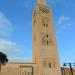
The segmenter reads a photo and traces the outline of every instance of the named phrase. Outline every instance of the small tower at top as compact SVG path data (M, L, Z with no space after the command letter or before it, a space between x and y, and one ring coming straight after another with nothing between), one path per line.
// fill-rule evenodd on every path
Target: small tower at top
M46 4L46 0L37 0L37 4L47 5Z

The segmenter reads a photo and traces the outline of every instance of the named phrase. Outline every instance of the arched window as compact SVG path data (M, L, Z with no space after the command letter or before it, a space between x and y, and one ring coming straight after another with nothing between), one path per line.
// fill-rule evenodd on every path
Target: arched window
M48 39L48 34L46 36Z
M47 46L49 43L47 39L47 41Z

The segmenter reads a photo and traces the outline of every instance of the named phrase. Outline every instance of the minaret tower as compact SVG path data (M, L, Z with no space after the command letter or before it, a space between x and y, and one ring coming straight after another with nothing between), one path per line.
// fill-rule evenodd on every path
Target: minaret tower
M32 29L33 27L32 31L33 29L33 63L36 63L38 66L38 72L39 74L37 75L61 75L61 72L59 62L57 49L56 44L55 33L54 29L53 18L51 12L52 14L51 10L52 9L47 6L46 5L46 1L44 0L37 0L37 4L33 14L33 24Z

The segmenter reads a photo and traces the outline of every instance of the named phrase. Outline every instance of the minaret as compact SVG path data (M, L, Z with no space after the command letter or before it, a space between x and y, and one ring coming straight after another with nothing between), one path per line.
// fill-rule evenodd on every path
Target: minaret
M46 5L46 1L44 0L37 0L37 4L35 10L33 14L33 24L32 29L33 27L32 31L33 29L33 39L32 37L33 41L33 63L36 63L38 66L38 70L37 68L38 72L38 75L61 75L61 72L59 62L58 54L56 44L55 34L53 20L51 9L52 8L47 7Z

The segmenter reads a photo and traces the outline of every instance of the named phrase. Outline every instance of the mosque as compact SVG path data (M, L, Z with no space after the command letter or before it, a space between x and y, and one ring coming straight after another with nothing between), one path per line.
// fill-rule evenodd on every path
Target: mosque
M33 50L32 49L33 53L32 51L33 55L33 62L31 63L8 63L4 66L2 68L1 75L61 75L61 70L59 60L57 49L56 42L54 27L52 13L51 8L49 8L46 4L46 0L37 0L36 6L34 12L33 11L32 22L32 32L33 48L32 46Z

